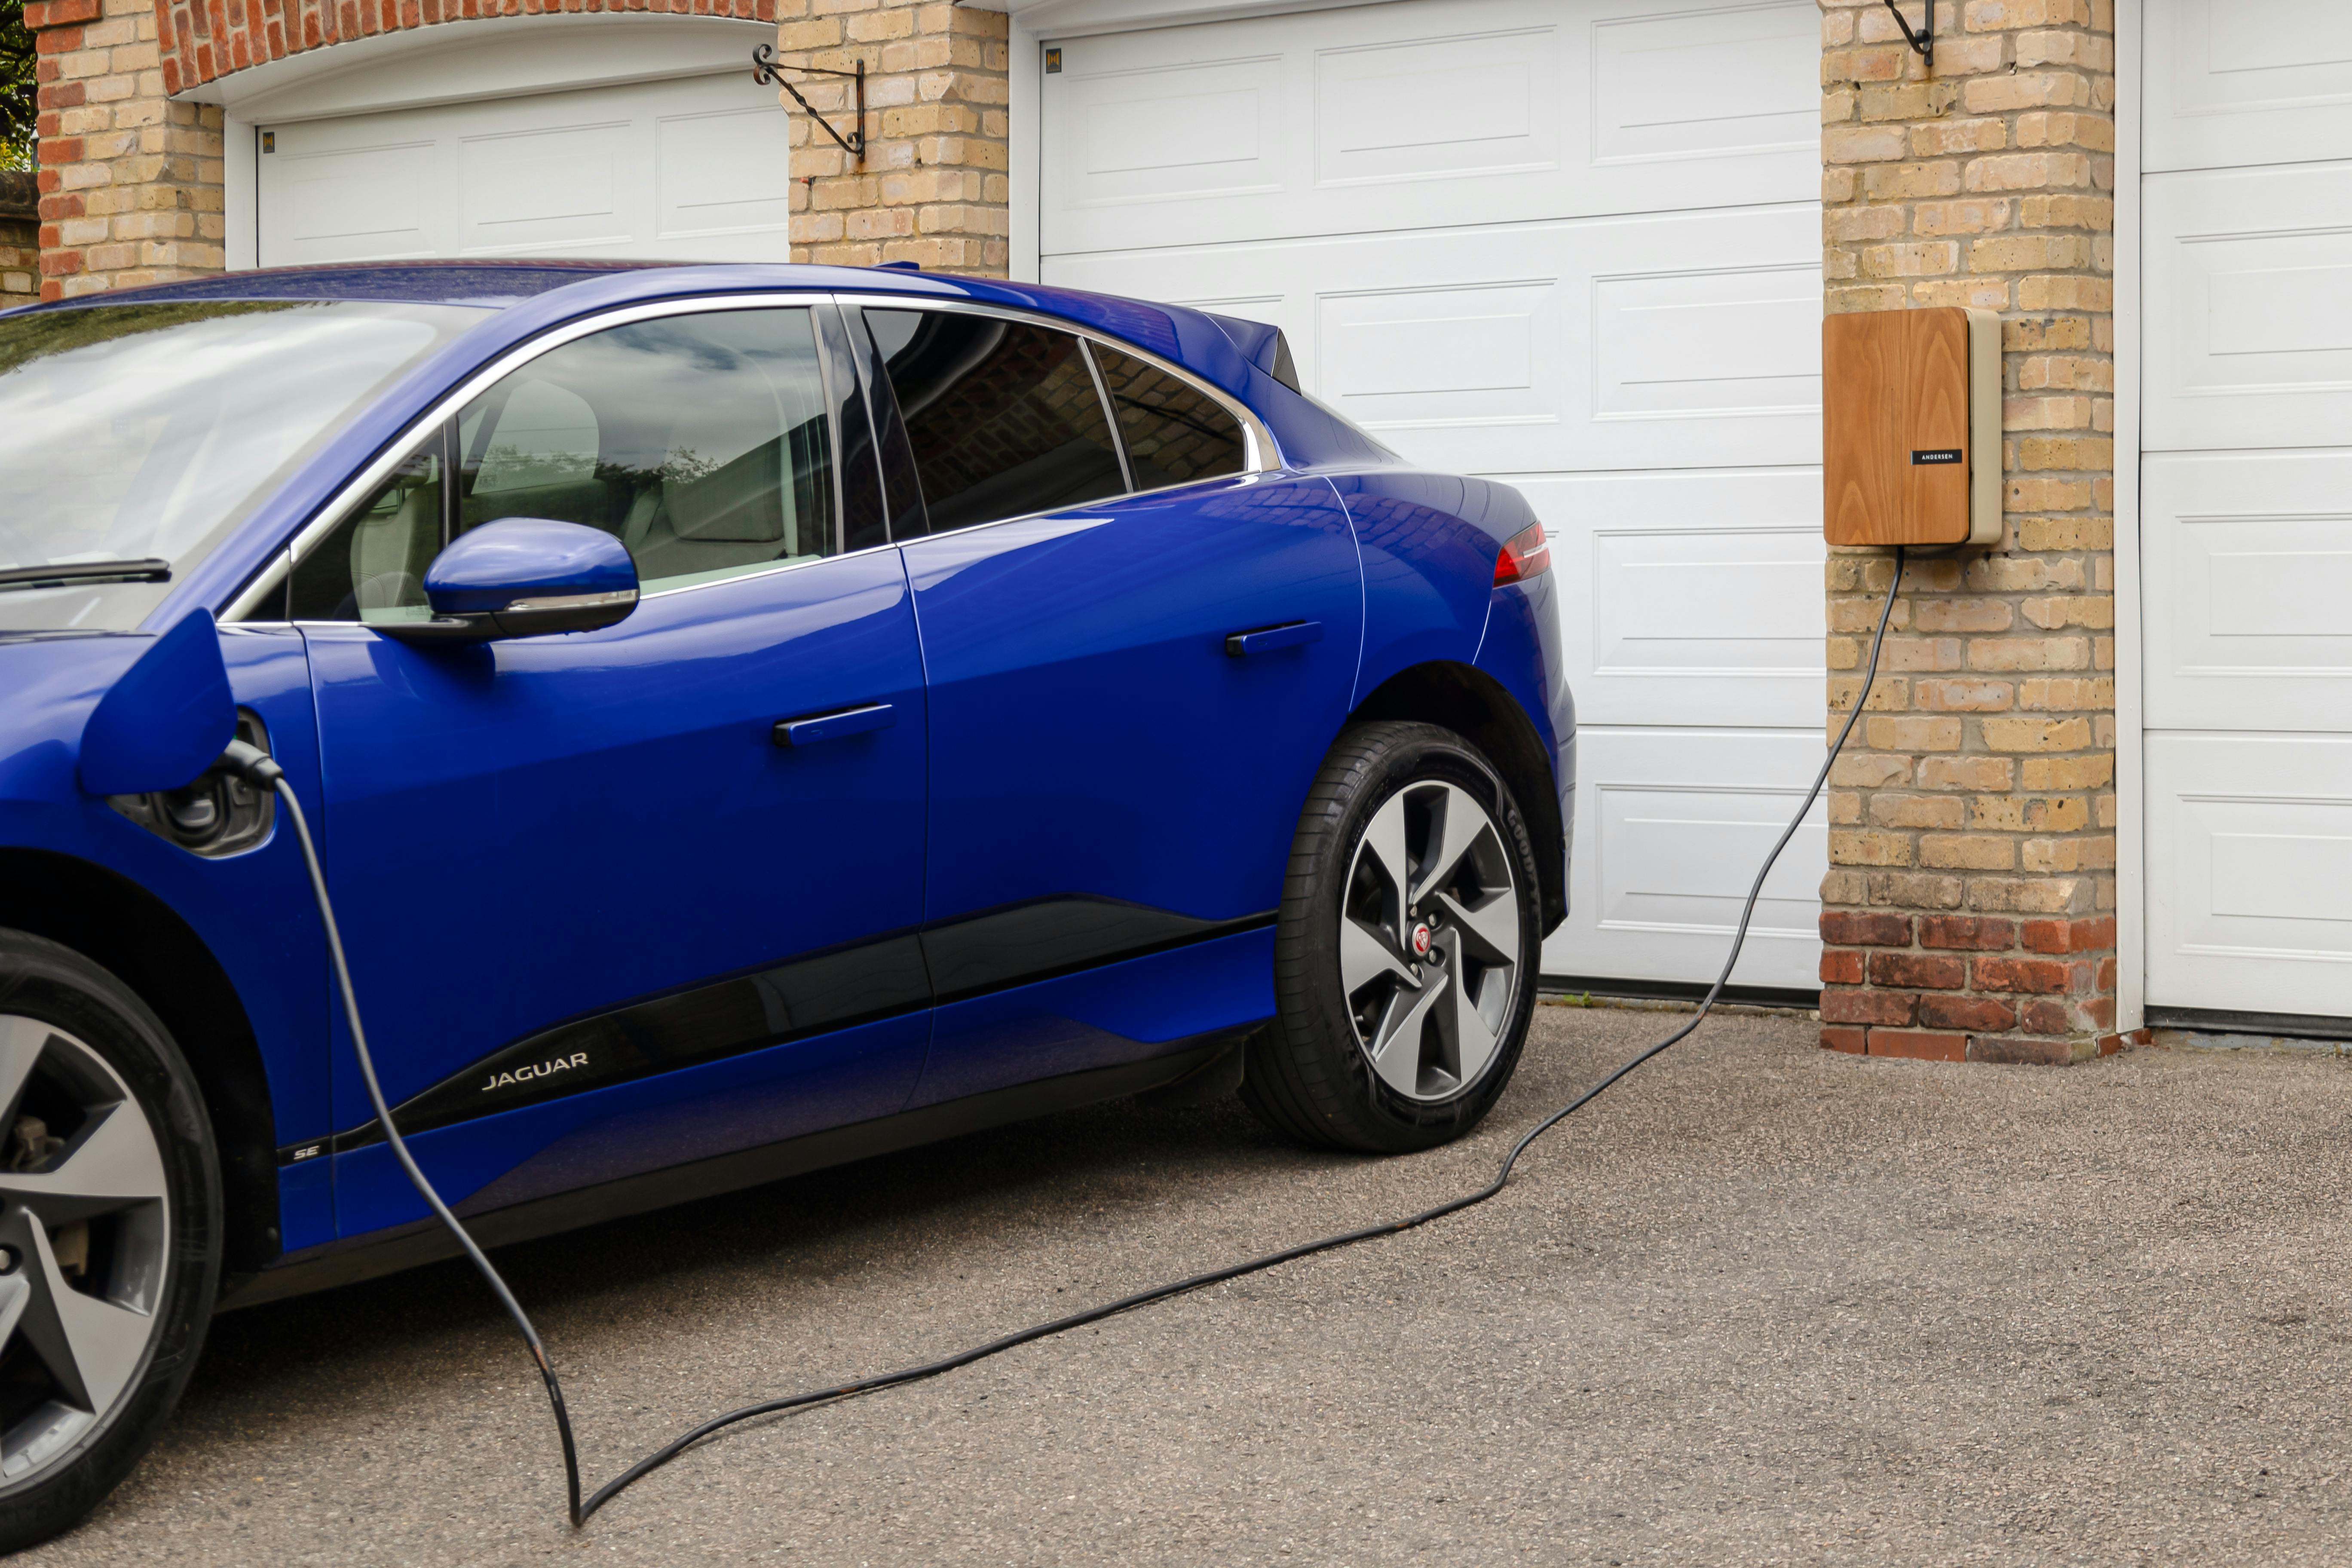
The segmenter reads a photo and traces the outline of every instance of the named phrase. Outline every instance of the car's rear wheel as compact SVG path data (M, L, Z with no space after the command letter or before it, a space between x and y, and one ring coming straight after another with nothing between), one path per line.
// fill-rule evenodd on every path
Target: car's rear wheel
M1510 792L1488 760L1466 739L1433 724L1381 722L1351 727L1333 748L1311 791L1296 838L1276 938L1276 1023L1251 1043L1244 1098L1274 1128L1310 1144L1403 1152L1444 1142L1474 1128L1501 1093L1517 1064L1533 1007L1540 933L1538 873L1529 833Z
M208 1122L192 1075L166 1029L139 998L107 971L59 945L21 932L0 931L0 1550L14 1551L68 1528L120 1482L152 1442L183 1391L204 1336L217 1284L222 1200Z

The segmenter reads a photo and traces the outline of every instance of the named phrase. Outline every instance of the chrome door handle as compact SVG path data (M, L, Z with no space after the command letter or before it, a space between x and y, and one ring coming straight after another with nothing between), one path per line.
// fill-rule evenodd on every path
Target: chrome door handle
M1297 621L1229 635L1223 639L1227 656L1237 658L1318 642L1323 638L1323 626L1319 621Z
M893 705L884 702L873 702L777 722L771 732L774 744L784 747L800 747L891 727L896 722Z

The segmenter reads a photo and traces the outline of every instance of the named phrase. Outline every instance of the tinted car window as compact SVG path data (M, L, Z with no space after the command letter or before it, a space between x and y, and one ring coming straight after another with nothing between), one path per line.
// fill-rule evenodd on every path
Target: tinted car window
M1244 471L1245 450L1241 424L1217 402L1181 379L1138 357L1097 345L1092 349L1117 416L1137 489L1149 489Z
M1077 505L1122 493L1127 488L1117 447L1081 344L1074 335L1020 322L961 313L868 310L863 313L883 356L912 448L932 531Z
M503 517L551 518L604 530L627 546L646 588L674 586L840 550L830 425L810 311L797 309L684 315L616 328L565 344L520 369L467 405L428 452L411 459L296 569L290 597L295 619L415 619L427 616L423 570L447 538Z

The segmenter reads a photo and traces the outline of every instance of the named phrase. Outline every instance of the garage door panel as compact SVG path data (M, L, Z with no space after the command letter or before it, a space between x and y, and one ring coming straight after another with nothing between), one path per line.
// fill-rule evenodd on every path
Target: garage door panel
M431 256L588 253L612 258L782 261L789 258L789 119L743 72L311 121L270 128L276 150L258 158L259 258L263 265Z
M1191 302L1246 297L1282 301L1260 316L1283 327L1308 388L1417 460L1435 467L1486 472L1811 464L1819 460L1818 209L1801 206L1045 259L1045 281Z
M2352 451L2150 456L2144 463L2143 504L2147 617L2147 722L2158 729L2352 731Z
M2150 842L2167 847L2151 863L2148 891L2149 1002L2158 1005L2327 1016L2352 1015L2352 737L2152 734L2147 739L2147 805Z
M572 248L590 243L625 243L635 226L621 208L630 182L622 165L637 136L629 121L543 124L525 132L469 135L459 140L460 246L462 255L520 254Z
M1058 133L1045 147L1045 162L1062 202L1078 211L1184 202L1189 205L1280 191L1285 129L1277 110L1283 92L1280 58L1262 55L1071 76Z
M1788 84L1819 69L1819 29L1793 5L1749 4L1675 10L1661 16L1614 15L1596 19L1591 28L1592 159L1596 164L1648 163L1695 158L1747 157L1818 142L1818 119L1792 101Z
M438 186L439 152L431 142L406 141L375 144L346 136L299 135L289 132L278 136L278 203L274 216L283 263L295 265L373 258L418 258L437 254L445 225L431 198Z
M772 111L763 107L709 113L663 115L656 121L655 161L655 226L663 240L773 230L789 226L792 177L788 162L761 163L746 167L733 153L748 141L757 144Z
M2160 176L2145 183L2147 289L2152 304L2146 330L2146 447L2150 450L2336 446L2352 430L2352 229L2338 220L2352 205L2352 162Z
M1059 41L1064 68L1044 78L1041 249L1045 256L1464 224L1483 224L1813 199L1818 184L1818 10L1805 0L1693 8L1684 0L1411 0L1397 4Z
M1563 329L1559 280L1497 280L1463 287L1333 291L1318 295L1311 353L1316 386L1333 389L1357 421L1388 430L1470 425L1553 423L1565 387L1553 367L1538 368L1538 344L1557 340Z
M1715 473L1666 472L1508 477L1545 521L1552 540L1568 678L1584 723L1813 727L1819 723L1824 672L1822 655L1821 495L1818 469L1798 468Z
M1559 28L1547 26L1464 37L1402 41L1354 48L1323 50L1315 55L1315 182L1324 187L1558 168L1562 161L1565 117Z
M1596 278L1593 281L1595 413L1601 418L1632 419L1759 415L1774 417L1817 416L1822 393L1818 357L1822 309L1819 265L1790 261L1743 269L1668 270Z
M2338 0L2179 0L2152 6L2147 33L2143 168L2152 172L2352 156L2352 8Z
M1557 974L1683 981L1714 977L1754 872L1793 813L1823 752L1820 733L1615 729L1580 721L1577 827L1570 921L1545 943L1544 969ZM1809 989L1818 986L1818 887L1826 864L1827 826L1818 802L1766 884L1734 983Z

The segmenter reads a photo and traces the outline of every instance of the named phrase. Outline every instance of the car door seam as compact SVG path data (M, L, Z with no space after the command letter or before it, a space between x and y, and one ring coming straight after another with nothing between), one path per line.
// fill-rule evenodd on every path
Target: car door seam
M1361 542L1351 510L1336 483L1327 475L1322 477L1348 523L1350 542L1355 553L1358 572L1359 612L1359 648L1351 676L1348 712L1352 715L1362 700L1360 689L1369 639L1369 603Z

